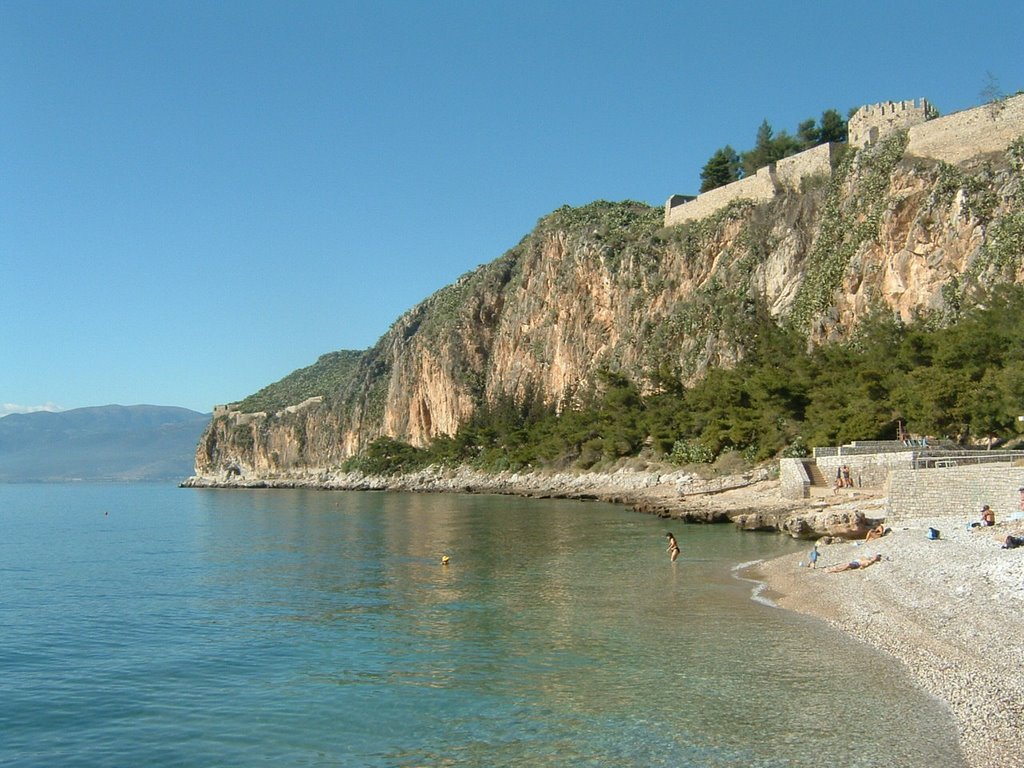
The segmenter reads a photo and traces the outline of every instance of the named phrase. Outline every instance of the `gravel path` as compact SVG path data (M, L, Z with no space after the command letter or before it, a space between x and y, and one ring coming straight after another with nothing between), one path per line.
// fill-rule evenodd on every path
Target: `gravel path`
M1003 550L999 543L1009 532L1024 536L1024 523L1016 522L969 530L964 519L932 519L893 524L891 532L880 540L822 545L817 570L801 566L808 554L786 556L758 566L759 576L769 584L769 594L781 607L816 616L904 662L919 687L947 702L958 724L961 747L968 763L976 768L1024 767L1024 548ZM883 555L883 561L862 570L827 573L825 567L876 553ZM931 541L926 534L929 526L941 531L941 539Z

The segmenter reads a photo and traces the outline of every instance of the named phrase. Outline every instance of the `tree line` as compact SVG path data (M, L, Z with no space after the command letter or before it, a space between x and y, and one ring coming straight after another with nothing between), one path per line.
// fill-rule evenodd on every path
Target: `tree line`
M507 398L480 409L454 436L441 436L425 449L387 438L374 442L365 453L348 461L347 468L376 473L408 471L431 465L472 465L483 469L582 468L641 454L680 464L713 461L724 453L736 452L751 463L785 455L804 455L810 446L842 444L857 439L895 439L901 425L912 433L966 443L979 440L1010 441L1019 439L1018 415L1024 414L1024 287L1009 284L993 290L976 309L965 313L956 324L943 328L927 315L907 324L883 314L864 323L851 341L808 350L803 336L766 320L758 335L759 343L737 367L711 369L703 380L689 388L665 380L658 392L646 394L624 371L603 371L580 407L558 413L537 395L517 401Z
M757 130L754 148L739 154L730 144L718 149L703 167L700 174L701 182L700 192L703 193L755 174L757 170L781 159L827 142L845 142L847 138L847 122L835 109L828 109L822 113L820 121L810 117L799 124L796 134L792 135L784 130L776 134L766 118Z

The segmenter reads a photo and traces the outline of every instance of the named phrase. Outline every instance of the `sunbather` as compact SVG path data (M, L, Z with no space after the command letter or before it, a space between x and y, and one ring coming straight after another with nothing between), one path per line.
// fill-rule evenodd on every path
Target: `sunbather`
M881 523L877 526L869 530L865 537L865 541L880 538L885 535L886 531L884 524L885 523Z
M865 568L881 560L881 554L876 554L870 557L862 557L852 561L834 566L825 570L830 573L834 573Z

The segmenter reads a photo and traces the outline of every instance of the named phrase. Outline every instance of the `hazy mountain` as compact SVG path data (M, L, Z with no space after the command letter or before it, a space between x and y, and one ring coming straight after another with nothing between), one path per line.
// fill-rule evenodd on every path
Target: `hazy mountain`
M192 473L196 445L211 416L183 408L147 405L126 406L110 405L77 409L61 412L42 412L9 415L0 419L0 482L59 482L79 480L154 481L183 479Z

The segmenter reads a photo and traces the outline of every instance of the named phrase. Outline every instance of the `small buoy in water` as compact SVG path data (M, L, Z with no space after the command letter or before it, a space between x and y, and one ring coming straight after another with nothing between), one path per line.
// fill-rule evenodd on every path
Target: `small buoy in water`
M447 555L443 555L441 559L441 564L445 566L449 565L449 556Z

